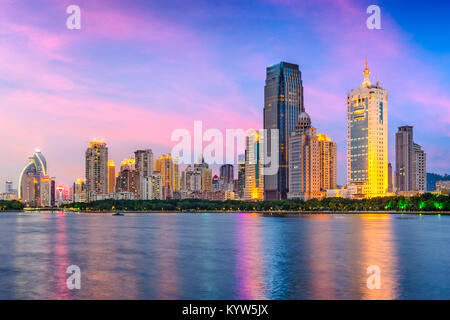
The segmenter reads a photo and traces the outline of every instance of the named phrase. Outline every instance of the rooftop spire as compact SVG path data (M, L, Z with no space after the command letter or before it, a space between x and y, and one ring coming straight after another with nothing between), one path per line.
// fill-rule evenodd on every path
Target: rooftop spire
M362 84L362 86L366 86L367 87L371 86L371 82L369 77L370 73L370 71L368 67L368 61L366 57L366 59L365 68L363 72L364 76L364 80Z

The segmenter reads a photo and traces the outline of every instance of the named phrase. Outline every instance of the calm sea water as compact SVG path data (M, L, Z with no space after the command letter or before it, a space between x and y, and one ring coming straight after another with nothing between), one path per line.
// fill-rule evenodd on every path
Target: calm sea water
M253 214L142 214L127 214L121 217L109 214L1 213L0 218L0 299L423 299L450 299L450 216L380 215L311 215L278 217ZM66 285L66 268L75 264L81 268L81 290L69 290ZM367 266L376 265L381 269L381 289L368 290L367 285Z

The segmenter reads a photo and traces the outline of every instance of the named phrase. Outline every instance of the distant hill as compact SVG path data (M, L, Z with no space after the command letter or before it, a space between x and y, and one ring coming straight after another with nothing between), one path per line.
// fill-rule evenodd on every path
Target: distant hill
M441 175L433 173L427 173L427 191L435 191L436 185L435 185L437 181L446 181L450 180L450 175L446 174L445 175Z

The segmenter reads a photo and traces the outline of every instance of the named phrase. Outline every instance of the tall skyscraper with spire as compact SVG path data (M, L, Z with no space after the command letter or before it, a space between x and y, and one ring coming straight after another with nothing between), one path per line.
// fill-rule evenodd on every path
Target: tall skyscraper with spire
M369 198L386 195L388 186L388 157L387 102L388 98L387 91L380 87L379 84L373 85L370 79L370 71L366 60L363 83L358 87L350 92L347 97L347 182L353 198Z
M264 127L267 131L267 154L269 158L272 157L278 153L279 162L279 169L277 173L272 175L264 175L264 199L269 200L286 199L288 191L288 140L295 128L299 113L304 112L302 79L299 65L285 62L281 62L267 68L265 89L264 92ZM270 138L274 129L279 131L279 148L273 151Z

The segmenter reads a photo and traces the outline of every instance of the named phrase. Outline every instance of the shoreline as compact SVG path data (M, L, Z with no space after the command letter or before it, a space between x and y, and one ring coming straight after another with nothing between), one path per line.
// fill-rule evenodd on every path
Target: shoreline
M450 215L450 211L333 211L329 210L319 211L259 211L251 210L253 211L232 210L228 211L216 210L168 211L160 210L152 211L144 210L138 211L116 210L109 210L105 211L95 210L86 210L80 211L61 208L47 209L35 208L31 209L12 211L0 211L1 213L6 212L58 212L62 211L65 213L87 213L96 214L100 213L121 214L133 214L140 213L144 214L159 213L195 213L199 214L210 213L230 213L234 214L238 213L249 214L278 215L314 215L325 214L334 215L351 214L355 215L366 214L378 214L382 215L391 214L425 215Z

